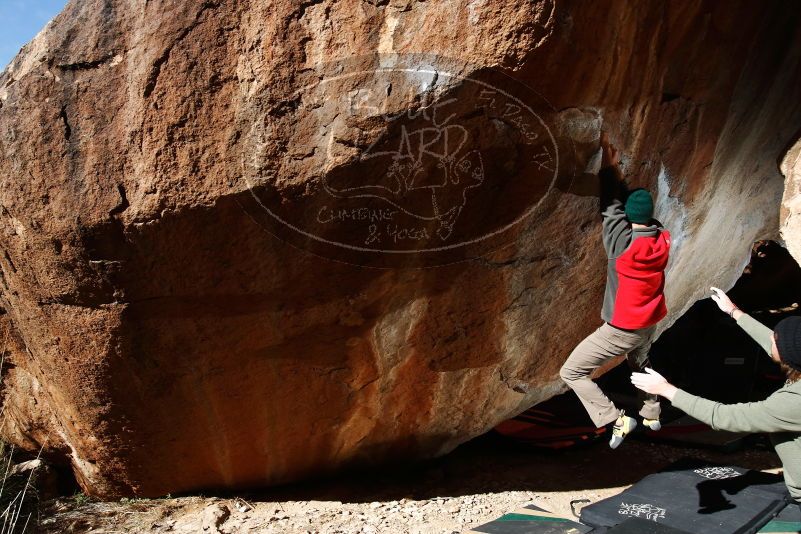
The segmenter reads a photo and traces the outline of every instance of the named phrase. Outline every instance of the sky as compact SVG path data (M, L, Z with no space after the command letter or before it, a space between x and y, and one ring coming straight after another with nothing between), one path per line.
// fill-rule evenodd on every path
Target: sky
M18 52L21 47L28 42L44 27L46 23L58 14L66 4L68 0L0 0L0 71L2 71Z

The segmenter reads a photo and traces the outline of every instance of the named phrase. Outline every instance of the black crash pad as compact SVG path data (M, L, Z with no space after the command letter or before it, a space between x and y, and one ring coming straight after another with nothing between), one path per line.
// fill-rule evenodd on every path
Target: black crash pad
M685 531L652 521L636 517L630 517L618 525L606 531L607 534L690 534Z
M529 409L512 419L502 422L494 428L495 432L522 446L551 450L561 450L593 443L605 437L606 429L595 427L577 396L572 391L552 398Z
M648 476L620 494L585 507L581 511L581 523L597 527L613 527L632 517L654 522L691 533L724 534L755 533L785 507L790 499L781 476L730 466L714 465L693 460L683 460L658 473Z

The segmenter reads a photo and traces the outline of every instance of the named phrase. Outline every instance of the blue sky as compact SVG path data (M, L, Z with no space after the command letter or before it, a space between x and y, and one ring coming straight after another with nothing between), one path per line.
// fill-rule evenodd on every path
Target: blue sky
M66 4L68 0L0 0L0 72L10 62L22 46L31 40L44 26L50 20L61 11Z

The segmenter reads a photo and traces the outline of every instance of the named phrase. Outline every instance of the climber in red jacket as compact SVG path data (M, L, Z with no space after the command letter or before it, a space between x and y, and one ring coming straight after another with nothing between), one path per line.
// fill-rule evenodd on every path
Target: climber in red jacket
M599 428L615 422L609 447L617 448L623 440L637 425L636 420L617 408L590 377L593 372L614 357L626 354L631 370L640 371L650 366L648 355L657 324L667 313L664 294L665 269L668 261L671 236L653 216L654 206L652 196L647 190L637 189L629 192L619 169L619 155L617 149L609 143L607 133L601 135L602 165L599 175L603 241L608 260L606 288L602 312L603 324L576 347L561 369L560 376L577 394L595 425ZM644 425L654 430L661 429L659 397L652 395L643 395L643 406L640 412Z

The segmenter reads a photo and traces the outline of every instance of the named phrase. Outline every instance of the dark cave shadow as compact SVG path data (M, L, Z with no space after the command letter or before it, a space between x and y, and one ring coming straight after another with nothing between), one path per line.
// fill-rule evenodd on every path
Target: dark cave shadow
M735 464L750 469L761 470L779 467L780 463L774 453L765 451L750 451L748 455L654 444L633 440L617 451L612 451L603 440L590 445L559 452L533 449L518 445L496 434L488 433L462 445L449 454L439 458L415 462L400 462L388 468L361 467L293 484L235 494L253 502L318 500L351 503L400 500L405 498L419 500L511 491L548 492L578 492L631 485L649 475L666 469L678 459L689 456L711 463ZM703 504L709 509L726 504L723 492L741 491L745 487L726 485L724 480L699 486ZM756 473L745 481L749 484L764 484L776 481L777 474ZM234 494L224 491L221 496Z

